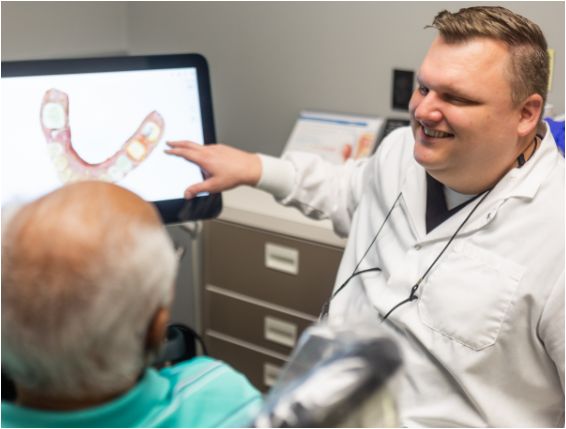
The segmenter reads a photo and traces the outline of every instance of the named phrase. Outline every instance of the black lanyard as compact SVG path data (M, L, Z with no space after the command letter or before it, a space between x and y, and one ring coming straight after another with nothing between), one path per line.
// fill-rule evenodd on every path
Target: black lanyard
M409 297L394 306L382 317L380 316L382 322L386 320L392 312L405 303L411 302L418 299L416 292L431 270L437 263L441 257L476 210L489 194L492 189L488 189L481 197L476 205L472 209L450 238L444 247L424 273L411 288ZM348 285L352 278L365 273L375 271L382 271L381 268L377 267L357 271L360 265L377 239L388 220L401 197L402 193L400 192L388 212L384 220L363 255L346 281L341 284L333 293L328 301L326 301L321 310L320 319L324 319L328 316L330 302Z

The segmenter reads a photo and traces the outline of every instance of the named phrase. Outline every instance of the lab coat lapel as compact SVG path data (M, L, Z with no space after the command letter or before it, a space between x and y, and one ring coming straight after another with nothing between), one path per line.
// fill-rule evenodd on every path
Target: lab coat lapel
M460 236L470 234L483 228L494 220L499 209L509 198L523 198L532 199L538 190L545 177L554 167L555 163L560 160L552 137L547 133L539 148L531 159L521 168L513 168L501 179L486 198L481 203L459 233ZM480 201L481 196L438 226L423 238L423 243L450 238L469 214Z
M466 235L474 232L484 227L493 221L499 208L504 204L506 199L515 197L528 198L533 198L545 176L550 172L560 157L557 153L554 141L546 127L541 130L541 134L545 135L540 147L529 161L521 169L512 169L495 187L475 211L458 235ZM414 161L408 168L401 190L402 194L402 206L406 213L406 218L418 244L449 239L455 232L470 212L478 203L482 197L480 197L439 225L428 234L426 232L425 216L426 212L426 179L425 170Z
M434 241L449 239L454 233L466 217L479 201L479 199L474 201L439 225L429 233L426 232L426 194L427 190L425 169L414 163L407 171L407 175L402 187L402 191L404 208L407 212L407 219L418 244L423 244ZM492 218L491 212L494 211L494 201L491 195L488 195L468 221L462 232L472 232L485 226Z
M426 235L425 213L426 209L426 181L425 170L416 163L412 163L408 169L405 179L401 188L402 196L402 206L406 213L406 217L417 242L421 242Z
M419 165L414 162L408 169L401 191L402 191L404 207L409 225L415 237L416 244L424 244L440 240L446 240L450 238L481 199L480 197L446 220L427 234L426 229L426 194L427 190L425 170ZM492 221L498 208L503 203L502 194L498 189L494 189L481 203L459 234L467 234L479 230ZM496 188L506 187L505 183L500 183Z
M427 234L422 243L440 240L447 240L454 234L465 220L472 210L477 206L477 208L458 234L463 235L474 232L484 227L493 220L498 207L500 206L503 200L495 195L493 190L485 199L483 194L456 213L447 219Z

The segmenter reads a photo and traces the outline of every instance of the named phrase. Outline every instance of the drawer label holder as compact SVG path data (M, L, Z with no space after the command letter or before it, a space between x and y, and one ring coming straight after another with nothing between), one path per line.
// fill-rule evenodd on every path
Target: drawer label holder
M296 324L281 320L267 315L264 319L264 337L268 340L284 346L294 347L297 339L298 328Z
M267 242L265 245L265 267L293 275L298 275L299 271L299 253L298 249Z

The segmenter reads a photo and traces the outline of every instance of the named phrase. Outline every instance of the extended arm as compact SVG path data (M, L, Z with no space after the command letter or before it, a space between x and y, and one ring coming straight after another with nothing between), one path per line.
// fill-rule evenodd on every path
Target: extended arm
M178 156L195 163L206 172L206 179L187 188L184 194L185 198L189 199L201 192L217 193L243 185L255 186L260 181L262 166L258 155L233 148L224 144L202 145L188 141L173 141L167 143L170 147L166 153Z
M200 183L190 186L185 192L185 198L191 198L199 192L220 192L241 185L255 186L270 193L283 204L296 207L307 216L317 219L329 218L333 223L335 231L340 235L344 236L348 234L352 216L360 200L364 183L365 170L369 164L367 161L349 161L342 165L331 164L312 154L296 152L287 154L281 159L246 152L221 144L203 146L192 142L179 141L168 143L171 148L165 152L196 163L207 173L207 179Z

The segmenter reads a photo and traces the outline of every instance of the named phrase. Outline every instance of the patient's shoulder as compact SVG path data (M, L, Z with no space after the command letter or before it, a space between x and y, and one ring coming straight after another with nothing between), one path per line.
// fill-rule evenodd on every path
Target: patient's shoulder
M233 427L250 425L261 406L262 400L261 394L251 384L244 375L240 373L224 362L207 357L198 357L161 370L160 375L168 379L170 383L170 399L177 409L175 414L189 426L198 427Z

